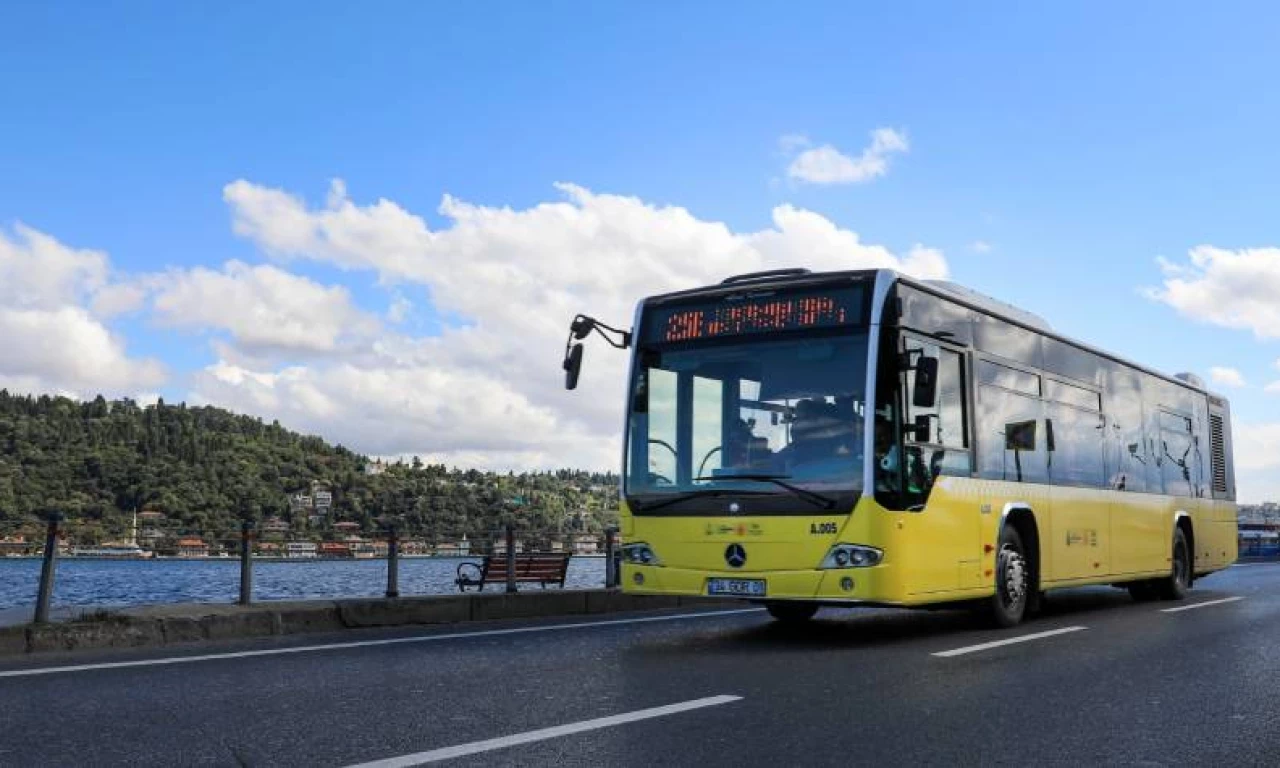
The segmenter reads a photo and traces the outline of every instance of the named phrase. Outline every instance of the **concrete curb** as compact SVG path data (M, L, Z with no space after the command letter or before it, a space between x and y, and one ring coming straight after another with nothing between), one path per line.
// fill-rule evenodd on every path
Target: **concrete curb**
M0 657L36 653L97 649L155 647L196 642L376 627L450 624L495 620L585 615L739 604L735 602L708 598L631 595L615 590L551 590L514 593L477 593L462 595L413 597L390 599L356 599L262 603L246 607L216 604L186 604L136 607L105 614L100 620L57 623L0 628Z

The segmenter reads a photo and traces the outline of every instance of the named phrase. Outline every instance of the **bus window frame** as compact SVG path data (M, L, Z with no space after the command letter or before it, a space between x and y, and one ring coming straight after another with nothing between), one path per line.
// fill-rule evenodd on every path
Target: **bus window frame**
M897 423L895 427L900 447L898 466L899 496L906 511L922 511L934 484L934 478L930 478L919 502L908 503L906 460L908 446L966 454L969 460L969 474L948 476L975 477L975 402L974 351L969 347L914 330L900 328L895 349L898 355L896 393ZM907 404L907 377L909 370L900 363L907 355L906 344L912 340L957 354L961 364L960 378L963 431L965 443L964 448L917 440L908 436L907 426L909 411Z

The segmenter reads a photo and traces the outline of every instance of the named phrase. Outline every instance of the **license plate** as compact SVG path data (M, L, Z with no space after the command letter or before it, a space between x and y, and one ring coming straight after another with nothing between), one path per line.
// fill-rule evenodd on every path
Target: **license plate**
M738 596L761 597L766 595L766 582L761 580L733 579L713 578L708 580L708 595L725 595Z

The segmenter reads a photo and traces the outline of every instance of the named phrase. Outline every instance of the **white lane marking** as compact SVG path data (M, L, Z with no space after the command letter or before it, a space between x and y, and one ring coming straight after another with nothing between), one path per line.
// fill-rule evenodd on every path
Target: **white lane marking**
M293 654L339 649L370 647L484 637L491 637L634 624L665 622L701 618L717 617L760 612L762 608L748 608L591 622L580 622L541 626L488 630L316 645L209 654L120 662L114 662L0 671L0 678L19 677L97 670L191 663L214 660Z
M1088 628L1083 626L1072 626L1063 628L1024 635L940 652L932 653L936 657L953 657L1005 646L1049 637L1084 630Z
M1173 608L1161 609L1161 612L1170 613L1184 611L1214 605L1233 602L1243 600L1244 596L1235 596L1231 597L1201 602Z
M1234 563L1229 566L1231 567L1244 567L1267 566L1275 566L1280 565L1280 561L1275 562L1262 562Z
M720 695L562 725L526 732L354 765L348 768L403 768L530 743L633 722L665 716L739 701L743 697L728 695Z

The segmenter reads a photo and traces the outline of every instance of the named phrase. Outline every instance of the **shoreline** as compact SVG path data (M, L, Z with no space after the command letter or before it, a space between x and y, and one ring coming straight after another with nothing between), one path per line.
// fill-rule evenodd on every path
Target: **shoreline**
M219 557L215 556L195 557L170 556L134 557L89 556L60 555L57 559L59 563L71 561L96 562L217 562L240 563L240 556ZM285 563L294 563L384 561L390 559L385 556L363 557L327 557L323 556L290 558L288 557L255 555L250 559L254 562ZM471 560L484 558L486 554L479 553L468 555L399 555L398 560ZM43 555L6 555L0 558L0 563L8 561L43 561ZM589 554L571 554L570 558L605 558L604 552Z

